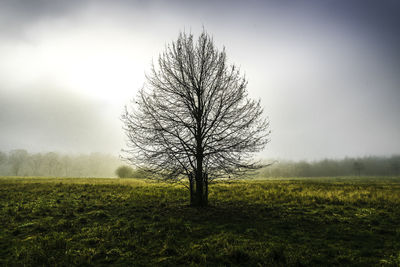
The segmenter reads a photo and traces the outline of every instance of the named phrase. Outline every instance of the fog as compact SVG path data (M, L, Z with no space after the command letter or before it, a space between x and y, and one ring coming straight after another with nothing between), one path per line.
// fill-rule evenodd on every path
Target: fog
M400 104L400 55L398 51L400 44L400 5L395 1L264 1L89 1L21 1L1 1L0 11L0 151L7 151L21 148L33 153L53 151L64 153L85 153L100 152L117 156L125 143L120 118L123 108L143 85L146 72L167 44L178 36L179 31L193 32L196 36L204 28L212 35L218 47L226 47L228 61L239 65L249 81L248 88L251 97L260 98L271 125L271 141L258 157L297 160L315 160L327 158L359 157L369 155L389 156L400 152Z
M42 153L36 153L32 154L27 152L26 150L19 149L17 150L13 150L8 153L0 151L0 176L19 176L72 177L115 177L117 168L123 165L123 163L119 158L99 153L81 154L69 154L69 155L52 152ZM133 172L132 168L132 173L137 174Z

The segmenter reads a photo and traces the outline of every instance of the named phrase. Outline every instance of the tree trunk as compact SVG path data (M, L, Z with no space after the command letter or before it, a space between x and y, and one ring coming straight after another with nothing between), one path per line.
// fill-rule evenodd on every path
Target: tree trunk
M190 185L190 204L191 206L200 207L204 207L208 205L208 186L207 175L203 173L200 174L196 173L195 178L196 179L189 179Z
M191 199L190 200L190 204L191 206L200 207L204 207L208 205L208 197L207 193L208 191L206 187L206 183L203 181L195 181L197 182L193 183L195 186L194 190L192 189L193 190L190 195Z
M193 206L194 206L194 178L192 174L190 172L189 177L189 182L190 198L190 205Z
M207 207L208 204L208 173L204 173L204 177L205 191L205 201Z

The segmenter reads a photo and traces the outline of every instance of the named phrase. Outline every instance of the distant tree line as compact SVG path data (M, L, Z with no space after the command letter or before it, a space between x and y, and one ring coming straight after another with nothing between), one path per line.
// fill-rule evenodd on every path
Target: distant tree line
M0 176L39 176L62 177L115 177L115 171L121 163L120 159L114 156L97 153L74 155L59 154L54 152L42 153L29 153L25 150L19 149L17 150L13 150L7 153L0 151Z
M267 167L262 169L258 172L258 176L263 177L312 177L335 176L400 176L400 155L395 155L390 157L381 157L373 156L358 158L346 158L337 160L327 159L312 162L302 161L297 162L291 161L275 161L271 160L272 164Z
M52 152L44 153L30 153L25 150L19 149L8 152L0 152L0 176L34 176L67 177L106 177L137 178L147 178L148 174L123 164L119 158L114 156L97 153L74 155L69 155ZM269 160L270 166L260 169L257 173L257 177L312 177L335 176L400 176L400 155L395 155L390 157L380 157L374 156L358 158L328 159L310 162L304 161L279 161Z

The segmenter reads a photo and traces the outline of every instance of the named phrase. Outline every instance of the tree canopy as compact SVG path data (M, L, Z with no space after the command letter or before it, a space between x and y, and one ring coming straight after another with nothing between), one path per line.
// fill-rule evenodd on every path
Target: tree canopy
M124 155L132 164L157 174L162 179L172 181L181 181L188 179L189 183L185 183L190 190L192 205L201 206L208 205L208 183L218 178L232 178L258 166L252 159L253 153L263 150L268 141L268 122L263 116L263 110L259 100L249 99L247 89L247 80L236 66L228 64L225 49L218 51L211 36L204 31L195 42L192 34L180 33L176 41L172 42L159 57L156 65L153 64L150 72L146 77L147 82L132 102L132 107L125 109L122 119L128 140Z

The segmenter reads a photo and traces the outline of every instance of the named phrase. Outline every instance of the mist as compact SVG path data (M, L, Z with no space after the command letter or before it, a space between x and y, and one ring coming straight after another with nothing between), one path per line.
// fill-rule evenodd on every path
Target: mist
M0 151L0 176L13 176L58 177L89 177L93 178L116 177L116 169L124 164L119 158L114 156L100 153L82 154L62 154L54 152L40 153L30 153L25 150L19 149L17 150L13 150L8 153Z
M399 55L400 39L399 4L394 1L301 1L294 3L287 1L223 1L215 2L145 1L87 1L17 1L1 2L0 8L0 150L26 149L31 153L45 153L53 150L62 153L91 153L98 152L118 156L126 144L120 118L124 105L128 105L145 81L145 74L169 42L177 37L180 30L199 34L204 27L212 35L219 48L226 47L229 62L237 64L249 80L248 89L251 97L260 98L271 125L271 140L266 149L256 157L263 158L279 158L295 160L317 160L325 158L361 157L369 155L390 156L400 152L400 124Z

